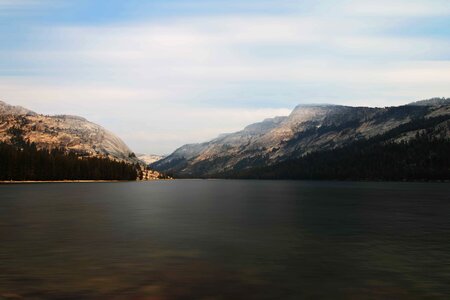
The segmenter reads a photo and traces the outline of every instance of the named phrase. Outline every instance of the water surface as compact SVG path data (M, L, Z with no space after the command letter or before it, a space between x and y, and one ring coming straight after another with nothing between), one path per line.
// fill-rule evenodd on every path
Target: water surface
M276 181L179 180L154 182L25 184L0 186L0 298L22 299L449 299L450 293L450 185L446 183L376 183Z

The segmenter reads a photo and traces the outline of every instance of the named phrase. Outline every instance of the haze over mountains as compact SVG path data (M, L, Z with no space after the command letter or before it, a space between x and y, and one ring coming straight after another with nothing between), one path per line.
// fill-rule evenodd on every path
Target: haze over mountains
M241 131L229 134L222 135L215 139L204 143L184 145L165 158L152 164L151 167L157 170L183 177L214 177L237 172L248 169L274 165L288 160L297 159L314 152L336 149L350 144L356 141L367 140L386 133L402 125L416 122L420 120L436 120L432 127L441 129L435 131L439 138L447 139L450 137L450 99L437 98L397 107L376 108L333 105L298 105L289 116L277 117L247 126ZM426 128L414 128L399 133L389 139L395 142L409 141Z
M144 163L148 164L148 165L160 160L164 158L166 156L161 155L147 154L142 154L138 153L140 154L136 154L137 158L144 162Z

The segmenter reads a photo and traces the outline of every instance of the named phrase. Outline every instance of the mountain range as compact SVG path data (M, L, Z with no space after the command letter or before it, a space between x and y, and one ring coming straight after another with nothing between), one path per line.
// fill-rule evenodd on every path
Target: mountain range
M178 178L246 178L325 179L370 179L391 180L414 179L450 179L450 99L436 98L401 106L378 108L321 104L315 105L299 105L287 116L277 116L247 126L240 131L222 135L208 142L184 145L165 157L154 155L137 155L117 136L100 126L78 116L64 115L49 116L36 113L23 107L9 105L0 101L0 143L4 149L5 159L24 161L47 154L35 151L46 150L49 156L44 159L49 162L61 160L69 166L79 164L73 157L102 160L86 162L82 164L97 164L99 171L90 176L86 170L81 176L101 178L105 173L110 178L133 177L133 172L113 162L124 163L136 167L137 178L146 180L160 178L164 174ZM21 171L14 167L12 160L7 169L19 178L26 173L27 178L35 178L40 166L39 160L33 159L31 172L23 166ZM21 157L14 153L21 150L29 156ZM60 177L48 171L45 176L52 178ZM114 175L109 174L109 168L115 168ZM103 159L113 161L111 167ZM65 177L75 177L63 172ZM64 153L72 155L64 158Z
M232 178L246 173L251 177L257 177L258 172L262 172L262 168L269 168L284 163L301 159L314 153L338 150L349 146L357 142L371 141L386 134L386 139L380 142L406 143L413 140L420 134L427 130L432 137L446 140L450 139L450 99L440 98L435 98L400 106L379 108L363 107L355 107L336 105L300 105L294 108L290 115L271 118L258 123L252 124L237 132L229 134L224 134L208 142L184 145L176 150L170 155L150 165L153 169L180 177L227 177Z

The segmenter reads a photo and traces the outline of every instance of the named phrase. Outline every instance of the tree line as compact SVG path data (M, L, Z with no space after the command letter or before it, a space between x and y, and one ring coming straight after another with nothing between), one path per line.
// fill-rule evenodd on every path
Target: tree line
M50 151L43 149L38 149L34 143L26 142L19 137L20 132L15 132L17 133L13 139L13 144L0 142L0 180L5 181L42 181L65 180L136 180L138 175L138 166L105 158L89 157L83 157L73 152L68 152L62 149L54 149Z

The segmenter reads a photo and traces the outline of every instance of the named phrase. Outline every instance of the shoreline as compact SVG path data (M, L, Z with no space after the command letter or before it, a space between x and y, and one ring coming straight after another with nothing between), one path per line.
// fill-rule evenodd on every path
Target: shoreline
M156 181L173 180L173 178L162 178L160 179L136 180L27 180L21 181L11 180L5 181L0 180L0 185L5 184L20 184L25 183L23 184L40 183L109 183L130 182L147 182Z
M54 181L48 180L44 181L0 181L0 184L12 184L31 183L94 183L119 182L132 182L129 180L56 180Z
M303 179L253 179L247 178L243 179L229 178L178 178L178 180L195 180L206 180L217 181L224 180L226 181L231 180L254 181L302 181L325 182L338 182L347 183L351 182L358 183L450 183L450 180L406 180L394 181L372 180L325 180ZM25 181L0 181L0 185L17 184L24 184L47 183L108 183L131 182L147 182L156 181L177 180L173 178L168 178L164 179L140 180L57 180L53 181L49 180L43 181L31 181L33 180Z

